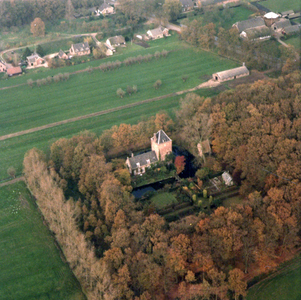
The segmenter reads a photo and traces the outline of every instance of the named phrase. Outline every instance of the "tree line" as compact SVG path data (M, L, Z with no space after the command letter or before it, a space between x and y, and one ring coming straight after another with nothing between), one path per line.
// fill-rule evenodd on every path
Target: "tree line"
M175 123L164 113L134 125L121 124L103 132L100 137L86 132L68 139L60 139L51 146L49 158L35 148L29 151L24 158L24 170L27 183L52 230L56 235L68 261L88 295L89 299L166 299L170 297L184 299L204 298L209 299L235 299L246 295L245 273L255 269L262 273L274 269L286 255L295 253L300 245L300 201L301 197L300 150L300 84L301 74L296 72L273 80L259 81L253 84L240 86L235 90L227 91L210 100L191 94L181 100L181 109L177 112ZM143 210L139 202L135 202L131 194L131 179L122 159L113 157L149 146L149 138L159 129L163 129L177 142L194 151L199 141L210 137L213 148L214 157L198 161L201 168L205 166L211 170L222 167L230 171L240 187L240 192L244 200L233 208L218 207L212 214L191 215L175 222L168 223L159 215Z

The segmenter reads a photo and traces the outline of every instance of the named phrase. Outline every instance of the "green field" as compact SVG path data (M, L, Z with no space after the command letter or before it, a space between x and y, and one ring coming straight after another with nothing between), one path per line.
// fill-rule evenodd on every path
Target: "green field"
M294 36L296 37L292 37L284 41L287 44L293 45L295 48L301 50L301 36Z
M248 290L247 300L301 300L301 257L299 257L281 267L280 271L276 273L276 275L269 278L260 282Z
M46 152L48 151L51 144L60 138L64 137L68 138L85 130L89 130L99 135L101 134L103 130L111 128L114 125L118 125L122 123L134 124L140 121L142 117L146 118L155 115L157 112L164 111L168 113L172 116L174 115L174 110L179 107L179 99L185 95L172 97L156 102L144 104L139 106L108 114L59 126L52 128L18 137L12 138L4 141L0 141L0 181L3 179L8 177L7 173L7 169L12 166L16 169L19 175L22 171L22 164L25 152L34 147L36 147ZM203 89L198 91L199 94L205 97L213 96L217 94L217 91L210 89Z
M63 262L60 256L61 255L48 229L44 224L40 214L34 204L29 192L23 182L20 182L9 186L0 188L0 263L1 267L0 278L0 299L11 300L28 299L32 300L37 299L48 299L81 300L85 299L79 284L73 275L67 264Z
M159 193L157 194L151 198L151 202L159 209L164 208L164 207L173 203L177 203L177 201L175 197L170 193Z
M277 12L281 12L289 10L291 10L291 9L295 11L301 10L301 5L300 0L292 0L288 1L278 0L268 0L260 2L260 4L266 7L272 11Z

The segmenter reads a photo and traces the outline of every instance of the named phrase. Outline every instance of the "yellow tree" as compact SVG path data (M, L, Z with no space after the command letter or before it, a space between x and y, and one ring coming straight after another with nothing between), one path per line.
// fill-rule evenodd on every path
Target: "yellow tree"
M31 24L31 33L35 36L45 36L45 25L43 21L42 22L41 18L35 18L33 22Z

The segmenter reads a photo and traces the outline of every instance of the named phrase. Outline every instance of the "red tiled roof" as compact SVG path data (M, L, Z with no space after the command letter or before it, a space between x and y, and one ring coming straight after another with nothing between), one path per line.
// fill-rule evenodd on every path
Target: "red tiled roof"
M19 67L14 67L7 69L7 73L9 76L18 75L16 74L21 74L22 72L22 71L21 67L17 66Z

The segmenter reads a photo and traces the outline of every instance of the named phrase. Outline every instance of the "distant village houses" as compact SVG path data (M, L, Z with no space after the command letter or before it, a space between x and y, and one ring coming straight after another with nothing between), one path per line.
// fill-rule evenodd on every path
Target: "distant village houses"
M163 130L159 130L151 139L151 151L135 156L132 153L132 156L127 158L126 163L130 173L133 175L139 175L145 173L146 169L156 162L165 160L166 156L167 155L172 152L172 141Z
M168 29L161 26L160 26L157 28L152 30L148 30L147 33L148 37L152 39L157 39L162 38L169 35L169 31Z
M180 0L182 7L183 12L184 12L188 11L193 10L194 6L194 4L193 0Z
M104 3L95 11L96 15L100 15L100 14L104 15L113 14L115 13L114 8L114 7L106 3Z
M86 42L82 43L72 44L69 52L71 56L72 55L76 55L78 56L89 55L91 53L90 50L90 48L88 42Z
M29 68L39 67L43 65L46 61L41 56L35 52L32 55L27 57L27 64Z
M106 43L111 49L116 47L125 46L126 44L125 38L123 36L119 35L117 36L111 37L106 40Z
M62 50L60 49L59 53L58 54L58 58L60 59L64 59L65 60L69 58L67 54Z
M7 67L5 63L4 62L0 60L0 72L6 72L7 71Z

